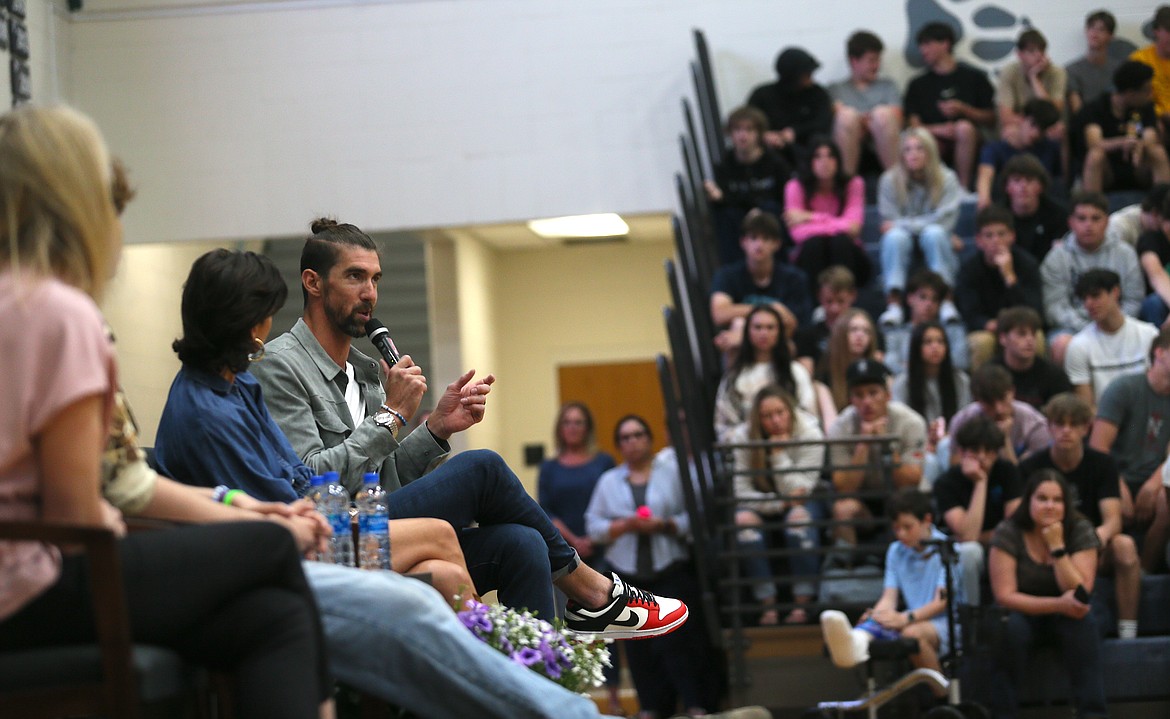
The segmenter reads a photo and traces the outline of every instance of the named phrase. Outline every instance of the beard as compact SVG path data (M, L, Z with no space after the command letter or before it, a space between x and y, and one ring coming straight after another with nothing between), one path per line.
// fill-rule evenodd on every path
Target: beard
M373 309L372 305L365 303L359 303L347 312L343 309L334 306L327 303L325 308L327 317L334 326L349 336L355 338L365 337L365 323L357 317L358 313L372 314Z

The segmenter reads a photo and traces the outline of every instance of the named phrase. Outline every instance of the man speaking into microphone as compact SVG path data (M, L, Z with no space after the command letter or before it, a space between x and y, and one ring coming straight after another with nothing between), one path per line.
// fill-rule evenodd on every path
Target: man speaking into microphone
M427 469L450 451L448 438L482 420L494 376L473 380L473 369L447 385L426 422L404 438L399 435L417 409L428 386L422 371L407 354L397 358L386 333L376 333L372 320L382 273L378 251L373 239L353 225L318 218L305 242L300 263L304 313L291 330L266 344L264 358L249 368L260 383L270 413L304 463L317 474L336 470L352 494L361 488L364 473L377 472L387 492L390 518L433 517L449 521L457 532L477 592L497 590L501 603L518 608L528 608L550 622L554 617L552 583L571 599L565 622L569 629L617 637L653 636L675 630L688 616L686 605L674 599L656 597L585 566L498 454L487 450L466 451L428 473ZM379 362L352 347L353 339L364 336L368 326L384 359Z

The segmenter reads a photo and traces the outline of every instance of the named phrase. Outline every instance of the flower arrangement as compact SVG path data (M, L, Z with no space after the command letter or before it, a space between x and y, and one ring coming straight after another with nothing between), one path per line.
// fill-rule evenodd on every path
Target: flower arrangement
M580 693L604 683L603 668L610 666L610 655L604 641L578 636L535 617L528 611L521 612L502 606L487 605L474 600L467 600L458 616L477 638L524 666L576 693Z

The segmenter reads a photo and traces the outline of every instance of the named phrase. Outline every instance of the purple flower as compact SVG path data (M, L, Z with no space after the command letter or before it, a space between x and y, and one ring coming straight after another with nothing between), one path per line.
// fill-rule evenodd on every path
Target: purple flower
M512 659L523 666L530 667L537 662L541 660L541 653L536 649L528 647L524 647L517 652L511 654Z
M469 609L459 612L458 617L467 628L477 633L490 633L493 629L493 624L487 616L487 608L484 604L472 607L469 601Z

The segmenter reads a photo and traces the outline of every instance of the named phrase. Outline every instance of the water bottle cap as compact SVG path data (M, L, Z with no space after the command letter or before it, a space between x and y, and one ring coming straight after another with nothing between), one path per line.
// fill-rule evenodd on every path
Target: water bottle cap
M310 479L310 486L320 486L325 484L325 479L323 475L313 475Z
M363 480L365 484L375 484L379 482L379 474L375 472L372 472L364 474Z
M325 481L332 483L337 483L340 478L340 473L336 471L329 471L324 474Z

